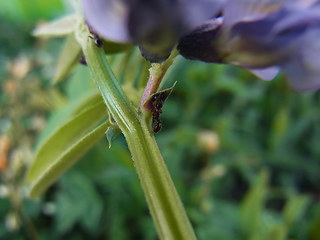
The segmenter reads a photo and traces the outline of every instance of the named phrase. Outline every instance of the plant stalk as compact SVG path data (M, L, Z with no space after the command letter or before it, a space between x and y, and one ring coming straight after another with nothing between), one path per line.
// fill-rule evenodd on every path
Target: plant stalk
M81 45L90 71L100 91L108 110L126 138L127 143L148 204L152 216L160 239L171 240L180 240L196 239L194 232L178 194L175 188L167 168L158 147L152 131L150 128L149 120L143 112L138 113L137 109L131 104L123 92L107 61L103 51L94 44L93 40L88 37L88 34L83 25L77 31L77 39Z

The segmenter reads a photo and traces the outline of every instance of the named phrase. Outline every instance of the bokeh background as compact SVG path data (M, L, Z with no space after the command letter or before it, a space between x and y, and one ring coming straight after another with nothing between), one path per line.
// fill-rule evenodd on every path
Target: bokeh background
M166 87L178 82L164 107L162 118L163 128L156 136L165 160L197 234L200 240L279 240L283 239L320 240L320 92L299 94L292 91L281 74L272 82L265 82L238 68L190 61L179 58L167 76ZM63 47L64 39L35 39L30 34L33 28L42 21L46 21L70 11L68 4L57 0L0 1L0 239L18 240L23 239L110 239L114 240L131 239L158 239L124 139L121 135L113 142L110 150L105 137L38 200L28 199L24 175L32 159L36 146L66 119L71 108L85 95L95 87L90 80L88 70L84 65L77 66L67 80L53 86L52 82L59 53Z

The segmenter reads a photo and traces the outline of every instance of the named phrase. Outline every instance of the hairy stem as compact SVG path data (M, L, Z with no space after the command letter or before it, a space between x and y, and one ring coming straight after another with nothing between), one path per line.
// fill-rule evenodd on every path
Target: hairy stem
M113 118L118 125L125 137L127 142L143 189L147 200L148 205L159 235L161 239L172 240L182 239L180 240L196 239L195 235L173 183L164 161L158 147L153 134L150 130L149 122L143 112L139 113L129 101L123 92L118 82L114 76L102 50L97 47L92 40L88 38L88 33L81 25L77 32L77 39L81 45L92 75L99 89L107 107Z

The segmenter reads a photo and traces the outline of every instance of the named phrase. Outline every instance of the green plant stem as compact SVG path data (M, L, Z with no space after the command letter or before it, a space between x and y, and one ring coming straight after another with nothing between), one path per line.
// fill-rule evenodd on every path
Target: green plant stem
M96 47L93 42L88 36L88 31L78 28L77 39L81 45L92 75L98 87L110 113L124 135L128 144L140 181L146 197L149 208L157 229L160 239L173 240L180 240L196 239L194 232L173 183L167 168L159 150L153 134L150 130L150 125L148 119L143 113L139 113L129 101L124 94L118 82L115 78L102 50Z
M144 92L140 101L140 106L144 106L143 105L152 94L156 93L166 73L169 68L173 63L174 58L178 55L178 53L177 49L174 49L167 60L162 63L154 63L150 64L153 66L149 69L150 75L149 73L149 78L146 86L144 90Z

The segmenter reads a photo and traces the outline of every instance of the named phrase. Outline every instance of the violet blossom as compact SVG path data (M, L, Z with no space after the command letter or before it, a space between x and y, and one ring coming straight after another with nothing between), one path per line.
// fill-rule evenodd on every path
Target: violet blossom
M139 46L143 56L151 62L163 62L176 44L181 55L189 59L218 63L224 63L240 66L249 70L262 79L269 80L275 77L280 69L284 72L293 88L299 91L308 91L320 88L320 63L319 59L320 53L320 0L82 0L85 13L86 20L98 34L107 39L118 42L133 42Z
M223 15L219 18L213 18L204 23L191 33L183 37L180 41L178 48L181 54L187 58L201 60L207 62L226 63L240 66L246 68L254 73L259 77L266 80L270 80L277 74L279 69L283 70L293 88L299 91L303 91L314 90L320 88L320 0L318 0L243 0L229 0L223 10Z
M142 53L146 59L152 62L160 62L166 59L169 55L172 49L177 43L180 37L186 34L199 25L205 20L216 16L220 10L225 0L82 0L86 20L90 26L102 37L115 42L132 42L139 45Z

